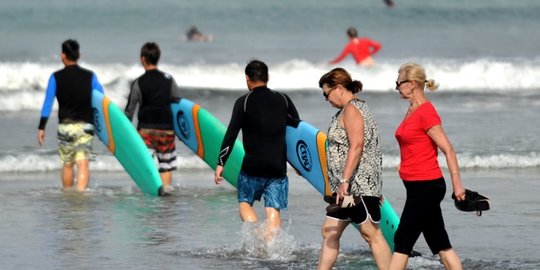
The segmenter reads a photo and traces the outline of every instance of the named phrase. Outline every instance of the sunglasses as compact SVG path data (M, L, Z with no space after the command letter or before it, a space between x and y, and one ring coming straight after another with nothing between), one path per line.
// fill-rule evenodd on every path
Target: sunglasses
M410 82L410 80L401 80L403 81L398 81L394 82L396 83L396 89L397 89L399 88L401 84L408 82Z
M325 99L329 99L328 98L331 92L335 90L337 87L333 87L335 88L331 88L328 92L324 92L323 90L323 95Z

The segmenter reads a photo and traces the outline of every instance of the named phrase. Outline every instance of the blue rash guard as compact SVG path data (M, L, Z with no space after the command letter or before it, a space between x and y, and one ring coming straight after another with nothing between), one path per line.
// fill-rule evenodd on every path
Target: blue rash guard
M85 69L77 65L70 65L54 73L50 76L42 109L40 118L39 129L44 130L53 107L55 96L58 101L59 107L58 115L59 123L76 122L84 122L93 124L93 120L91 104L92 96L92 90L95 89L104 94L104 89L93 72Z

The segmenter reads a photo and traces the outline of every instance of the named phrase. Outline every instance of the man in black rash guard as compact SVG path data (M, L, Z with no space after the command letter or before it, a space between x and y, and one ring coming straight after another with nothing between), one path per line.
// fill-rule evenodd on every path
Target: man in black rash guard
M172 101L177 101L180 97L180 91L173 77L169 74L163 72L158 69L158 63L161 51L157 43L151 42L146 42L141 49L140 60L146 72L135 80L131 86L131 90L126 107L125 113L131 121L138 103L139 105L137 130L150 150L152 156L156 155L158 160L160 176L162 181L164 191L168 192L172 190L172 171L176 169L176 161L177 155L175 145L175 140L172 114L170 105Z
M265 202L266 224L265 240L270 240L281 226L280 209L287 209L288 193L288 179L286 173L286 144L285 139L286 125L294 123L295 119L299 119L298 113L291 99L285 94L271 90L267 87L268 77L268 68L265 63L258 60L251 60L245 68L246 81L249 92L236 100L229 125L222 144L214 179L216 184L221 184L224 167L231 152L238 133L242 129L245 154L237 184L240 217L243 222L258 222L257 215L253 207L253 202L263 197Z

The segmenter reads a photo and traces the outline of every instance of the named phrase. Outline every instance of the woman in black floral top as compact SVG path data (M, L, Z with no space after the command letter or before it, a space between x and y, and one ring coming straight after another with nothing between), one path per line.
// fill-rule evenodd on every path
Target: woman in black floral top
M319 261L318 269L331 269L337 258L339 251L339 241L344 230L351 222L359 225L362 236L370 246L378 269L387 269L391 256L390 249L378 225L381 219L379 204L382 193L382 156L378 129L366 103L358 98L355 94L362 90L362 82L352 79L348 72L341 68L335 68L321 77L319 84L323 91L323 95L331 105L339 109L333 118L328 131L327 162L331 189L336 195L336 203L345 195L354 195L360 198L357 204L348 208L342 208L333 212L327 212L322 228L323 241Z

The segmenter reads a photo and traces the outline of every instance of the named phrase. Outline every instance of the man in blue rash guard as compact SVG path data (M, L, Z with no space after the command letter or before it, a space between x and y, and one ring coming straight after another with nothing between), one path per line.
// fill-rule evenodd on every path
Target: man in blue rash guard
M251 60L245 68L246 81L249 92L236 100L229 125L222 143L214 178L216 184L221 184L224 167L231 152L238 133L242 129L245 154L237 184L240 218L244 222L258 222L257 215L253 207L253 202L263 197L265 202L266 224L265 239L270 241L281 226L280 209L287 209L288 181L286 173L286 145L285 136L287 124L294 125L294 120L300 117L291 99L285 94L271 90L267 87L268 77L268 68L265 63L258 60Z
M77 165L76 190L81 192L87 189L89 178L89 160L94 130L93 121L93 112L91 107L92 93L93 88L104 93L102 86L93 72L78 66L78 60L80 56L79 45L76 40L70 39L62 42L61 60L65 67L55 72L50 76L42 109L37 138L41 146L45 140L45 128L53 106L55 97L59 103L58 118L59 122L58 129L58 151L63 164L61 175L63 188L65 189L73 187L74 181L74 165Z

